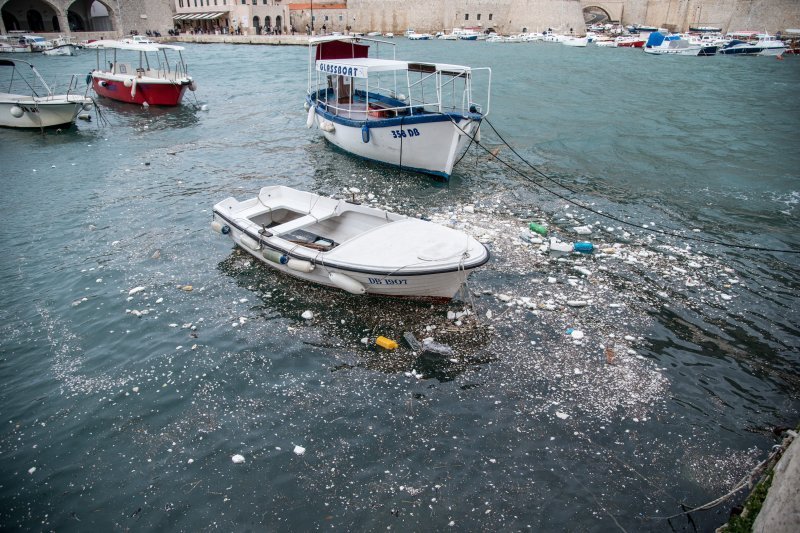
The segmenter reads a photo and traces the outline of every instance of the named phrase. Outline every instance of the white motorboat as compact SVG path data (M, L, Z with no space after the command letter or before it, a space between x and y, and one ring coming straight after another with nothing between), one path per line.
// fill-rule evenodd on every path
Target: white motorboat
M94 104L91 98L77 93L77 76L72 76L67 94L55 95L32 64L23 60L0 59L0 92L0 107L0 126L20 128L43 128L70 125L82 110L90 110Z
M757 42L747 42L736 39L732 40L718 51L725 55L748 55L771 56L781 56L786 50L786 46L784 42L774 36L767 34L759 34Z
M652 32L649 36L647 41L643 49L645 53L656 55L706 56L715 55L718 49L716 45L698 45L692 44L687 40L676 34L669 35L665 35L659 32Z
M580 38L576 37L569 37L560 42L564 45L572 47L587 47L589 41L587 37Z
M412 33L406 36L410 40L429 40L433 38L433 35L429 33Z
M360 157L448 179L457 160L478 133L481 120L489 113L489 96L491 84L491 69L437 63L368 57L382 44L395 48L391 42L345 37L312 39L309 48L308 88L306 97L307 123L309 128L316 125L326 139L343 150ZM481 103L477 102L473 90L473 76L481 70Z
M77 55L75 45L71 44L62 44L64 45L55 46L52 48L46 49L42 51L42 54L52 56L73 56Z
M485 246L463 232L430 222L282 186L269 186L261 189L257 197L239 202L231 197L216 204L213 209L212 229L224 235L228 235L240 248L271 267L295 277L353 293L433 299L449 299L455 296L471 272L488 261L489 253Z

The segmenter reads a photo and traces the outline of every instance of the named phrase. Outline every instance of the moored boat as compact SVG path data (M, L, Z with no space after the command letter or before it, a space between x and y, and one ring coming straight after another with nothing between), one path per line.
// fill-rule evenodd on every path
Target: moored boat
M31 63L22 60L0 59L0 81L3 90L8 92L0 92L0 126L19 128L44 128L70 125L82 110L90 110L93 104L91 99L76 92L77 78L72 76L67 94L56 95Z
M458 155L464 151L478 131L481 121L489 113L489 95L491 84L491 69L437 63L368 57L372 48L376 56L380 45L395 46L390 42L345 37L311 39L309 48L308 87L306 101L308 128L316 125L329 142L354 155L411 170L449 178ZM473 92L473 75L479 70L486 76L480 104Z
M140 104L164 106L179 106L186 89L196 90L196 83L188 73L181 52L184 48L180 46L149 43L126 43L118 41L100 40L85 45L97 50L97 68L90 73L93 89L98 95L123 102ZM136 63L124 62L119 56L125 57L125 53L131 55ZM171 53L177 53L178 59L170 61Z
M75 45L71 44L62 44L64 45L55 46L52 48L46 49L42 51L42 54L52 56L73 56L77 55Z
M241 201L229 197L213 206L212 228L223 235L227 235L242 249L267 265L289 275L326 286L339 288L351 293L431 299L449 299L454 297L471 272L488 261L489 253L485 246L465 233L430 222L282 186L269 186L261 189L257 197Z
M711 45L704 46L692 44L687 40L676 34L669 35L665 35L659 32L653 32L649 36L644 49L645 53L657 55L707 56L715 55L717 51L717 46Z

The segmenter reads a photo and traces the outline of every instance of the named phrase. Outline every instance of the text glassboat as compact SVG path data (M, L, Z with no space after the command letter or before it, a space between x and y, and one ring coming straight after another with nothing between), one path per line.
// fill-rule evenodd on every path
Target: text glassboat
M186 89L195 90L197 85L188 73L181 52L184 48L179 46L153 43L128 43L119 41L101 40L87 44L87 48L97 48L97 68L91 72L93 89L98 95L122 102L163 106L176 106L180 104Z
M376 53L379 45L395 46L387 42L348 36L341 37L311 39L309 50L308 88L306 102L308 127L317 126L327 140L342 149L357 156L411 170L435 175L448 179L459 157L478 134L481 121L488 114L491 83L491 69L437 63L408 61L370 57L372 43ZM481 71L481 101L473 95L473 75Z

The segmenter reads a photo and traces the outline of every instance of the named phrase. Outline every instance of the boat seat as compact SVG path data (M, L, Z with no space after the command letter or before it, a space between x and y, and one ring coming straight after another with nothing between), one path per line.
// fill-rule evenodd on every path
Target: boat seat
M340 214L346 204L342 199L332 208L315 208L308 214L303 216L275 226L270 227L269 230L275 235L284 235L326 219Z

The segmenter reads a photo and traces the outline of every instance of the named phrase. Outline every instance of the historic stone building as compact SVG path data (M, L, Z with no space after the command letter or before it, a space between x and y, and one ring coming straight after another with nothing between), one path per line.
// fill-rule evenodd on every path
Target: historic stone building
M120 36L136 31L179 29L183 31L259 33L305 33L307 26L316 33L338 31L370 32L375 31L401 33L410 27L421 33L467 27L507 34L552 29L561 32L583 33L585 25L584 13L605 14L605 19L626 24L640 24L684 31L691 26L717 26L724 31L739 30L776 31L800 27L800 0L402 0L181 0L0 0L0 32L21 31L44 33L76 33L91 36Z
M0 0L0 11L1 15L0 32L4 34L10 31L22 31L36 33L83 34L100 36L129 34L132 30L143 34L148 30L164 31L172 26L172 18L173 14L171 2L164 0L107 0L102 2L93 0Z

